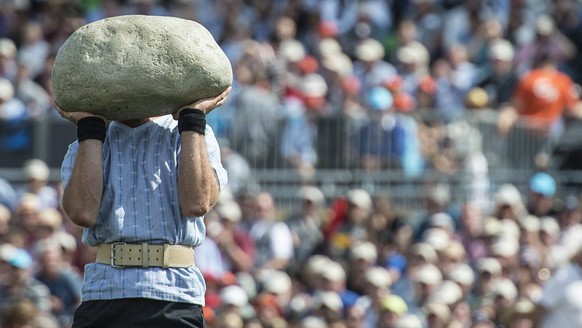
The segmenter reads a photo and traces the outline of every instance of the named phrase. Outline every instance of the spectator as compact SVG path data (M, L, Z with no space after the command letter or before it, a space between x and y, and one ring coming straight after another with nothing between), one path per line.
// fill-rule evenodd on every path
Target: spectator
M378 324L378 328L394 328L399 319L408 312L408 308L405 302L399 296L395 295L387 295L382 301L382 306L379 317Z
M21 198L23 194L28 193L38 196L40 210L41 209L50 208L55 209L59 208L59 196L56 188L49 184L50 170L46 162L40 159L29 159L24 163L23 168L24 175L27 180L27 184L22 189L18 190L19 198Z
M516 168L529 168L533 167L535 156L542 152L548 152L553 143L563 134L563 116L578 117L580 112L580 98L571 79L566 75L558 71L555 60L548 56L542 56L537 58L533 69L521 77L515 92L512 106L506 108L499 117L498 128L501 133L507 134L510 130L514 131L510 138L508 153L511 157L511 165ZM539 88L548 91L543 93L538 92ZM519 125L515 129L511 129L518 121ZM527 144L523 144L524 137L528 140Z
M228 129L228 138L233 149L240 154L253 166L266 165L272 157L270 153L274 147L275 133L278 126L278 115L277 111L279 107L276 96L270 90L265 69L260 66L246 67L238 64L235 68L235 75L240 84L240 89L233 94L232 103L235 107L232 122Z
M12 39L6 38L0 38L0 77L4 78L12 82L16 74L17 70L16 57L18 53L16 45Z
M14 87L8 79L0 78L0 126L2 126L0 137L0 150L11 154L11 161L6 162L5 165L14 165L24 157L23 153L30 147L31 139L29 124L28 120L29 116L28 109L19 99L14 97Z
M289 263L293 255L293 244L291 232L285 223L277 221L275 217L275 205L272 195L267 192L261 192L256 197L257 218L250 229L250 235L256 246L256 257L254 267L257 272L268 269L273 269L277 270L284 269Z
M372 201L368 192L362 189L353 189L348 192L346 198L348 207L344 217L339 218L337 222L330 222L332 229L328 238L326 247L329 254L332 259L346 259L348 255L348 249L359 241L364 241L367 237L367 221L371 213L372 207Z
M18 62L26 66L30 71L30 77L33 79L39 75L42 70L45 60L49 54L50 50L50 44L45 39L41 23L33 21L28 21L22 29L21 42L22 42L18 51Z
M385 61L384 62L385 51L382 44L378 41L371 38L367 38L357 43L355 50L355 56L357 59L354 64L354 73L361 83L361 93L370 90L375 87L383 85L397 74L396 68L391 64Z
M30 255L23 249L5 245L2 245L1 264L0 274L2 277L0 284L0 309L4 309L14 302L25 299L31 301L38 310L46 312L51 312L51 305L50 292L47 286L40 282L32 276L31 270L34 263Z
M248 232L242 229L237 225L241 218L241 214L239 205L234 201L228 200L217 203L216 212L220 219L221 229L219 233L213 237L220 249L227 266L227 270L233 272L248 272L253 266L255 254L255 246Z
M575 52L575 47L556 26L554 18L546 14L538 16L535 22L535 34L533 39L520 45L515 58L517 64L516 68L516 72L520 75L524 74L536 67L536 60L541 57L547 57L559 67L568 60L574 56Z
M305 186L299 189L298 196L300 204L297 213L293 213L285 220L290 230L293 237L294 253L292 271L298 271L310 255L314 253L323 241L323 235L321 231L322 223L322 208L325 204L325 197L319 188L312 186Z
M304 178L309 178L314 174L317 162L317 123L318 119L326 110L327 106L325 97L328 91L327 83L321 75L314 73L305 76L302 82L301 93L299 98L294 96L286 98L285 103L287 115L281 138L281 154L287 165L296 170Z
M36 245L35 254L39 265L38 270L35 274L36 279L48 287L51 294L51 312L58 320L63 327L71 326L74 312L82 299L80 294L82 281L80 276L74 271L70 270L70 265L65 265L62 250L60 246L55 240L49 239L44 239Z
M554 197L556 193L557 184L554 178L550 174L543 172L538 172L531 177L529 183L527 195L527 212L538 217L547 216L555 216L555 210Z
M579 202L576 197L571 196L566 198L563 205L560 209L557 215L558 222L561 228L556 240L550 249L547 259L550 268L556 268L568 263L571 257L575 255L582 242L582 225L581 221L582 217L582 212L580 211Z
M582 303L578 296L581 291L579 282L582 277L580 273L580 269L582 265L582 258L580 249L577 249L571 261L564 266L556 270L545 284L541 297L537 303L536 316L536 325L542 328L573 326L578 326L582 325L582 319L580 315L582 312Z
M17 197L14 188L9 182L2 178L0 178L0 204L7 207L10 211L14 211L17 201Z
M228 190L233 194L237 194L243 186L251 184L252 178L252 169L248 161L231 147L230 142L224 138L218 140L221 151L221 160L223 165L229 176L229 182L227 186Z
M501 110L505 106L510 105L515 88L518 82L518 78L513 69L514 57L514 49L511 43L504 39L500 39L493 42L489 47L488 56L490 63L490 70L486 72L478 84L478 86L482 88L487 92L488 100L487 107L497 110Z
M469 90L476 85L478 78L478 74L476 66L469 61L466 47L461 44L456 44L447 49L446 59L440 59L433 64L433 74L436 80L437 85L436 92L436 100L435 109L440 117L449 122L461 118L465 113L464 100Z

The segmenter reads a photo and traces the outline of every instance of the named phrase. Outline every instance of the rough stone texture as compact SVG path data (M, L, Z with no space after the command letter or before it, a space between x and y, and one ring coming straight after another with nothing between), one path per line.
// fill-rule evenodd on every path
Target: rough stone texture
M230 62L207 29L197 22L173 17L128 15L108 18L85 25L73 33L62 46L57 54L52 73L52 82L55 101L64 111L85 111L104 115L112 120L122 120L148 117L168 114L196 100L215 96L231 85L233 76Z

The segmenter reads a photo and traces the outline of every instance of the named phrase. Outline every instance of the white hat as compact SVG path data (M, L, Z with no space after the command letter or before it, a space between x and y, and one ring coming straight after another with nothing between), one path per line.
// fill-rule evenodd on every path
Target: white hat
M330 71L334 72L341 77L343 77L351 75L353 71L353 64L351 59L347 55L342 53L334 54L322 58L321 62L323 67Z
M511 257L517 254L519 250L519 244L517 240L505 237L500 237L495 240L491 246L491 254L494 256L507 257Z
M300 327L303 328L328 328L327 324L324 319L313 315L310 315L301 320L301 324Z
M435 315L439 318L444 322L448 322L450 318L451 314L451 313L450 309L448 305L440 302L430 302L425 305L424 309L427 314L431 314Z
M437 228L429 228L423 233L422 237L422 241L423 241L429 244L437 251L442 251L446 249L450 242L450 238L449 234L445 231L441 229Z
M5 100L3 101L11 100L14 96L14 87L12 83L8 79L4 78L0 78L0 99Z
M536 32L543 35L549 35L553 33L555 29L555 23L552 17L546 14L542 15L540 15L536 21Z
M438 255L437 254L433 246L427 243L423 242L417 242L412 245L410 249L410 254L412 255L421 256L426 261L430 263L435 263L437 260Z
M11 39L5 38L0 38L0 55L3 56L10 58L14 58L16 56L17 52L17 48L15 44Z
M466 286L472 285L475 279L475 275L473 270L468 264L464 263L456 263L452 268L447 275L447 278L461 285Z
M326 270L328 265L332 260L328 257L324 255L316 254L311 256L306 260L305 267L308 272L315 274L321 274Z
M242 216L240 207L236 201L225 201L219 203L216 209L217 214L222 218L232 222L239 222Z
M488 272L494 275L498 275L500 274L502 269L501 265L497 259L490 257L486 257L488 258L482 258L478 260L476 264L476 268L479 273Z
M264 275L265 276L260 277L262 286L264 291L275 294L280 294L285 293L291 290L292 284L291 279L287 273L277 270L271 270Z
M434 265L430 264L425 264L419 267L412 277L413 281L423 283L430 285L435 285L441 283L442 279L442 274L440 270Z
M398 48L396 56L398 60L403 63L406 64L414 64L419 63L420 59L420 55L418 54L417 50L412 47L405 46Z
M368 269L364 274L364 276L367 282L378 288L387 288L391 286L392 282L391 276L389 271L382 267L376 266Z
M443 303L449 305L454 304L463 298L463 292L460 286L455 282L448 280L444 280L439 286L435 292L430 296L428 302L436 302Z
M482 232L483 236L491 237L496 236L500 233L501 227L500 221L498 218L494 217L486 217L483 222L483 230Z
M492 287L491 293L494 295L499 295L511 301L515 300L518 294L518 291L516 286L511 280L506 278L503 278L496 281Z
M489 52L489 58L493 60L499 60L503 61L508 62L512 61L514 57L514 49L511 43L508 40L503 39L494 41L490 47Z
M279 46L279 52L283 58L290 62L298 62L305 58L306 54L305 49L303 45L300 41L292 39L288 39L281 42Z
M557 220L552 217L547 216L540 219L540 227L541 231L543 231L549 234L554 236L558 234L560 231L560 227L557 221Z
M337 40L333 38L325 38L320 41L318 45L319 53L322 58L326 58L329 56L333 56L338 54L342 54L342 50L341 46Z
M225 287L221 289L219 294L222 303L226 305L233 305L238 307L242 307L248 304L248 297L245 291L241 286L235 285L231 285Z
M314 304L317 306L325 306L331 310L336 312L340 312L343 308L343 303L340 296L337 292L329 291L322 291L316 293L314 297Z
M423 326L422 322L421 321L416 315L412 314L406 314L397 319L397 320L394 326L394 328L422 328Z
M503 219L499 220L500 225L500 229L497 237L501 237L509 239L518 239L520 236L521 232L519 226L514 220L510 219Z
M348 202L349 202L356 205L361 208L366 209L371 209L372 205L372 201L370 195L366 190L362 189L351 189L347 194L347 198Z
M37 159L30 159L25 162L23 167L24 173L27 178L41 181L45 181L49 178L50 170L47 164L43 160Z
M298 194L300 199L312 201L315 204L322 204L325 198L323 194L319 188L312 186L304 186L299 189Z
M365 61L373 61L378 60L383 58L385 54L385 51L383 46L380 42L376 40L371 38L367 38L359 43L356 47L355 52L356 57L360 60Z
M428 220L429 226L434 227L438 227L443 228L449 231L453 231L454 229L454 222L452 218L449 214L442 212L431 215Z
M498 189L495 196L496 205L506 204L511 205L516 205L522 202L522 196L518 189L514 185L510 184L502 184Z
M519 223L522 228L527 231L537 232L539 231L541 227L541 223L540 219L536 216L532 215L526 215L519 220Z
M369 262L375 262L377 258L377 251L376 247L373 243L366 241L356 243L351 249L352 258L365 260Z
M316 73L312 73L303 77L303 81L301 83L301 91L304 95L311 96L323 96L327 93L328 89L327 83L322 76Z
M327 265L327 266L322 273L322 277L328 280L335 282L345 281L346 279L346 273L343 267L339 263L334 261L330 261Z
M0 259L7 262L12 258L14 253L17 251L17 247L13 246L12 244L4 243L5 244L0 244Z

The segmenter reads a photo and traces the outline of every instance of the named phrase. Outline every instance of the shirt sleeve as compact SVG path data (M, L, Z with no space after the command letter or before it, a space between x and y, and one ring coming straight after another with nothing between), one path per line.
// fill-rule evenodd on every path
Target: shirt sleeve
M214 133L211 127L207 125L206 130L206 135L205 137L208 156L212 166L216 173L219 183L220 189L223 190L226 185L228 181L228 176L226 171L222 165L219 145Z
M66 188L71 177L74 163L78 150L78 142L76 141L69 145L67 153L65 155L61 168L61 177L63 188Z

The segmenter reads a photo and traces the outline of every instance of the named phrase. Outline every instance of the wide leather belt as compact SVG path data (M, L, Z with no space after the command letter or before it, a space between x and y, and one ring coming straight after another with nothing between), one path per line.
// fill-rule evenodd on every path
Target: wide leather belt
M193 247L180 245L158 244L150 244L146 243L136 244L130 244L123 242L117 242L110 244L102 244L97 246L97 251L96 262L110 265L114 267L151 267L174 268L182 268L194 266L195 261L195 252Z

